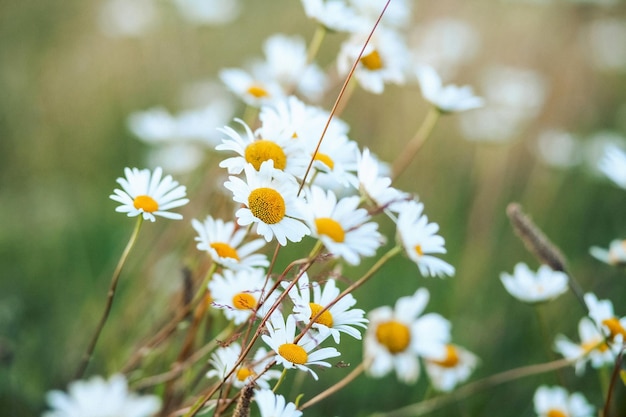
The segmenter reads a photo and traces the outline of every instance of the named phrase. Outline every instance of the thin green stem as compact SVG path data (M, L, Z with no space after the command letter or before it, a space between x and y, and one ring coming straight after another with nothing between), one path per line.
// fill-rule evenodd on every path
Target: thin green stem
M394 180L403 173L432 132L438 120L441 113L436 107L431 107L423 122L412 139L408 142L403 151L398 154L398 158L392 163L392 180Z
M307 56L307 64L311 64L317 55L327 32L326 26L319 24L308 47Z
M125 264L131 250L136 242L143 220L143 216L139 216L129 240L123 252L113 273L110 286L108 292L104 311L86 351L83 356L78 368L74 376L74 379L81 379L91 359L101 333L107 320L112 307L113 301L116 291L116 289L122 269Z
M287 372L287 368L284 368L280 376L273 389L272 388L272 392L276 393L277 390L281 384L284 380Z

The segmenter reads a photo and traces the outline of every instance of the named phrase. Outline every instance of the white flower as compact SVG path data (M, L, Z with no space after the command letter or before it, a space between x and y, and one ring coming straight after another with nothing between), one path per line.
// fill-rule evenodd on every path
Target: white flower
M457 385L466 381L474 370L478 363L478 359L474 354L463 348L456 345L448 344L446 347L446 358L442 360L425 360L425 370L429 377L434 388L440 391L447 392L452 391Z
M313 377L317 380L319 376L309 367L313 365L327 367L331 367L330 363L323 361L326 359L339 356L340 354L334 347L328 347L315 350L323 340L319 337L314 339L309 333L304 334L297 343L294 343L296 335L296 320L293 315L289 315L285 321L281 314L274 314L266 324L268 335L262 335L263 341L277 354L276 359L278 364L282 365L288 369L294 368L311 373Z
M622 265L626 264L626 240L614 239L610 244L608 250L595 246L591 247L590 250L591 255L597 259L610 265Z
M220 274L216 272L207 286L213 299L212 305L217 308L223 309L226 318L233 321L236 325L243 323L251 316L258 305L262 295L264 295L264 302L263 307L257 311L257 315L262 316L266 309L270 306L272 301L267 299L268 294L263 294L264 290L271 287L272 283L270 279L268 282L268 287L264 288L266 277L264 270L260 269L244 269L234 272L227 269ZM273 292L270 297L272 299L278 295Z
M585 397L580 393L569 394L567 390L558 386L551 387L545 386L540 386L536 391L533 399L535 411L539 417L551 417L555 416L574 417L594 417L594 407L588 403Z
M424 66L417 69L417 76L423 96L440 111L446 113L459 112L481 107L484 105L483 99L474 95L471 87L467 86L459 87L455 85L442 86L442 81L435 69L429 66Z
M232 374L229 380L237 388L242 388L253 380L262 388L269 389L268 381L280 378L281 372L276 370L264 370L272 360L272 359L265 348L260 347L255 354L253 360L243 362ZM211 356L209 363L214 367L205 375L209 378L216 377L223 379L233 368L237 362L242 351L241 346L237 343L233 343L225 347L218 348Z
M373 202L377 207L397 212L404 202L411 199L409 194L396 189L391 186L391 178L381 175L381 167L378 161L370 154L369 149L365 148L359 158L357 172L359 190L367 199Z
M162 179L162 169L158 166L152 174L148 169L140 170L136 168L125 168L125 178L118 178L117 182L122 186L123 190L115 189L110 198L122 204L116 208L117 212L128 213L129 217L142 215L145 220L155 221L155 215L173 219L182 219L182 215L170 212L167 210L185 205L190 201L186 197L186 187L182 186L169 175Z
M239 1L235 0L174 0L174 3L183 17L193 23L201 25L221 25L233 22L241 13L242 7Z
M312 236L319 239L330 253L342 258L351 265L359 265L361 256L373 256L383 242L383 237L377 230L379 224L367 221L371 219L366 210L358 207L361 199L357 196L346 197L338 201L334 193L330 190L326 192L320 187L312 186L307 193L307 204L303 209L304 218L312 232Z
M350 7L342 0L301 0L307 17L312 18L329 30L341 32L353 32L363 27L366 23L356 15L354 10Z
M239 68L230 68L222 69L219 73L219 77L226 87L249 106L257 107L265 103L283 96L283 92L277 80L273 79L261 62L255 62L252 66L250 72Z
M402 0L391 1L385 12L381 21L382 26L400 28L407 26L410 22L412 14L410 5L412 1ZM374 23L379 17L388 0L349 0L350 4L355 10L358 16L366 21L364 29L370 29Z
M600 161L598 167L605 175L621 188L626 189L626 153L614 145L608 145L605 149L604 156Z
M237 210L236 215L239 225L246 226L253 223L257 224L257 232L263 236L268 243L274 236L280 245L286 245L287 241L298 242L306 235L310 234L309 228L299 220L300 214L296 206L298 185L292 176L273 168L273 161L269 160L262 164L259 171L255 170L253 166L249 164L245 167L247 182L233 176L229 177L231 181L225 182L225 187L233 192L233 200L246 206Z
M403 204L400 209L397 221L397 232L400 241L406 253L411 260L416 263L420 271L423 276L436 276L441 277L454 275L455 271L454 267L442 260L428 254L437 254L446 253L444 238L437 234L439 227L436 223L429 223L427 216L423 214L423 204L412 201Z
M264 254L258 254L252 253L263 247L265 243L263 239L256 239L247 243L242 244L247 234L247 230L242 228L236 229L234 222L225 222L220 219L214 219L208 215L203 223L195 219L192 220L192 225L199 235L194 239L198 242L197 247L200 250L205 250L216 263L231 269L237 269L255 267L267 267L269 262Z
M365 362L368 366L367 372L374 377L382 377L394 369L401 382L410 383L416 382L420 370L418 357L426 357L432 360L445 360L447 353L447 344L450 339L450 322L438 314L430 313L419 317L428 303L429 293L427 289L421 288L412 296L401 297L397 301L394 309L387 306L377 308L371 311L368 315L370 322L367 329L364 348Z
M127 381L123 375L112 375L107 381L97 375L86 381L81 380L70 383L67 394L63 392L55 390L47 393L47 401L51 410L43 413L43 417L145 417L152 416L161 409L160 399L152 395L139 396L128 391Z
M526 264L519 263L515 266L513 275L506 273L502 273L500 278L506 290L514 297L524 302L531 303L537 303L551 300L566 292L568 288L568 277L565 273L558 271L554 271L546 265L542 265L536 273L532 272Z
M591 293L586 293L584 296L584 300L589 310L589 315L594 321L598 327L603 329L604 333L610 340L616 344L621 345L626 338L626 317L620 318L615 316L612 302L609 300L599 300L595 294Z
M317 282L309 282L308 274L304 273L298 280L298 284L289 291L289 295L294 304L293 313L298 321L308 324L310 320L339 296L340 291L336 286L335 280L329 279L323 287ZM366 327L367 320L364 316L365 312L360 309L351 309L357 303L352 294L348 294L340 300L322 314L311 327L319 331L324 339L330 332L336 344L340 342L340 332L346 333L357 339L361 339L361 333L353 326ZM288 286L287 282L282 283L284 289ZM313 292L313 301L310 296L311 288Z
M255 400L259 408L261 417L300 417L303 413L297 409L295 404L290 402L286 403L285 398L281 395L274 394L271 390L264 389L256 392L255 395Z

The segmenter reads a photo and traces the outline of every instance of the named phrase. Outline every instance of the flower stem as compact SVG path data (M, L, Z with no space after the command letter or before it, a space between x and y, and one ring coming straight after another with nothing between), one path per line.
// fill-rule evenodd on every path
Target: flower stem
M342 380L330 387L302 405L297 409L301 410L307 408L332 395L347 385L355 379L365 370L365 363L363 362L354 369L346 376Z
M407 144L402 152L401 151L392 165L392 180L395 180L408 166L432 132L438 120L441 113L436 107L431 107L424 120L414 136Z
M113 302L117 285L122 269L125 264L129 254L136 241L140 229L143 222L143 217L139 216L129 240L123 252L113 273L108 293L104 311L85 353L74 376L74 379L81 379L91 359L100 335L108 318Z
M324 38L326 34L327 30L322 24L318 25L311 41L308 47L307 56L307 61L306 59L307 64L311 64L317 55L319 51Z

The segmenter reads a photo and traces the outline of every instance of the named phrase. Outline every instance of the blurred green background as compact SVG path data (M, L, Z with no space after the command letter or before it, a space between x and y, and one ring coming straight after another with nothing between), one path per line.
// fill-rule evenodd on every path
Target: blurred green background
M298 1L244 1L239 19L225 26L199 26L184 20L168 0L154 2L158 16L146 33L134 37L106 36L97 21L105 2L72 0L0 1L0 416L38 416L44 408L44 392L54 388L65 389L101 311L111 273L131 231L134 221L114 212L115 204L108 198L126 166L144 167L147 148L128 131L127 118L132 112L160 105L177 112L180 90L194 81L215 79L220 68L239 66L260 53L263 40L274 33L299 34L308 40L315 30ZM518 201L567 256L582 287L614 302L618 315L626 314L622 299L626 293L623 273L593 259L587 252L591 245L607 246L611 239L624 237L626 193L593 171L599 133L608 132L619 141L626 133L626 66L599 67L594 57L602 45L591 42L597 21L626 22L626 8L622 2L607 6L555 0L551 2L441 0L415 3L413 36L419 40L421 30L437 19L455 18L473 27L480 46L446 81L473 85L479 95L485 94L484 69L497 64L534 70L545 80L545 97L538 111L508 137L496 143L465 139L458 127L461 115L443 116L435 132L395 186L419 194L430 220L439 223L449 251L444 258L458 269L455 278L424 280L406 258L385 267L372 282L354 294L364 310L392 303L423 285L432 292L428 311L439 312L452 321L454 340L482 358L474 379L519 366L556 359L545 350L557 332L578 340L576 328L583 311L570 293L540 308L551 335L548 341L542 338L534 308L517 302L504 291L498 277L522 260L535 269L539 266L511 231L504 210L509 201ZM201 170L175 178L188 185L191 204L184 208L185 221L146 223L122 279L112 316L102 337L89 373L109 374L119 369L136 345L168 312L182 287L181 266L198 266L201 255L195 248L190 218L203 218L221 206L213 196L224 174L217 166L220 156L209 156ZM351 125L350 137L391 163L428 111L417 86L389 87L381 97L357 89L341 117ZM361 378L338 394L305 412L307 416L362 416L419 401L427 388L425 376L414 386L401 385L392 374L381 380ZM539 383L556 384L557 378L553 374L528 378L483 392L433 415L532 415L532 396ZM572 157L565 168L545 164L538 151L538 138L548 128L563 129L576 137L577 160ZM581 389L597 407L601 404L599 379L591 369L578 379L570 368L562 371L569 389ZM320 382L303 387L308 398L348 373L344 368L322 372ZM319 63L330 66L343 35L331 35L323 46ZM357 365L361 354L360 342L347 343L342 360ZM607 47L612 53L626 57L625 38ZM368 259L360 268L345 269L346 276L356 279L374 260ZM321 104L329 109L339 86L335 86ZM391 225L382 226L393 240Z

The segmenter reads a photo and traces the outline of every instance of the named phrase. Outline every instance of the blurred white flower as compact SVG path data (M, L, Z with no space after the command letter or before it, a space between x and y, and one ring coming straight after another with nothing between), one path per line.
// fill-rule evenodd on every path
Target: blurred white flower
M609 250L595 246L590 247L590 254L597 259L610 265L626 265L626 240L614 239L610 244L608 249Z
M47 402L51 409L43 413L43 417L147 417L155 415L161 409L161 403L159 397L152 395L146 395L140 396L128 391L128 385L126 379L123 375L117 374L106 380L98 376L93 377L88 380L75 381L69 384L68 393L55 390L47 393Z
M147 150L146 159L147 166L151 167L155 167L159 166L174 174L185 174L190 172L199 167L203 163L206 148L196 143L183 142L185 143L168 143L158 147Z
M443 86L442 81L435 69L429 66L423 66L417 69L416 74L424 99L428 101L440 111L444 113L460 112L481 107L484 105L484 101L481 97L475 96L471 87L467 86L459 87L455 85L451 85Z
M381 25L385 27L402 28L407 26L411 22L412 10L411 8L412 0L395 0L390 2L385 12L381 21ZM374 23L379 17L388 0L349 0L350 4L354 9L358 17L364 21L364 24L360 30L371 30Z
M568 132L558 129L546 129L541 132L537 139L535 150L541 160L551 167L562 169L566 169L574 166L580 163L581 159L581 146L578 139Z
M341 32L353 32L364 26L365 22L357 16L354 10L343 0L301 0L307 17L311 18L329 30Z
M425 366L426 372L434 388L439 391L446 392L450 392L458 385L466 381L474 370L478 364L478 358L471 352L457 345L449 344L446 347L446 357L442 360L430 360L425 357Z
M99 26L101 30L105 35L113 37L138 37L143 35L149 31L154 25L157 18L157 8L154 0L107 0L101 4L98 19Z
M584 51L588 53L592 64L600 71L626 71L626 20L615 18L603 18L592 21L582 33L582 38L584 42Z
M621 346L626 338L626 317L619 318L615 316L613 305L610 300L599 300L595 294L591 293L586 293L584 296L584 300L589 310L588 314L594 321L599 328L601 328L611 344L615 344Z
M366 147L359 156L357 170L358 184L358 188L360 192L368 201L372 202L379 208L388 209L393 212L397 212L403 203L411 199L410 195L391 186L392 179L383 175L384 167L370 152Z
M242 7L239 0L172 0L183 17L190 22L202 25L223 25L232 22L239 17Z
M260 416L263 417L300 417L303 413L299 411L294 403L290 402L286 402L285 398L281 395L274 394L271 390L267 389L256 391L255 396L255 400L259 408Z
M568 290L568 276L564 273L559 271L555 271L546 265L541 265L536 273L530 270L528 266L524 263L519 263L515 266L513 275L506 273L502 273L500 278L506 290L514 297L521 301L529 303L538 303L548 301L554 299Z
M598 164L598 168L610 179L621 188L626 189L626 153L614 145L607 145L605 149L604 155Z
M559 386L550 387L546 386L540 386L535 392L533 400L535 411L539 417L554 417L558 416L569 417L594 417L594 407L588 403L585 397L580 393L575 393L570 395L566 389Z

